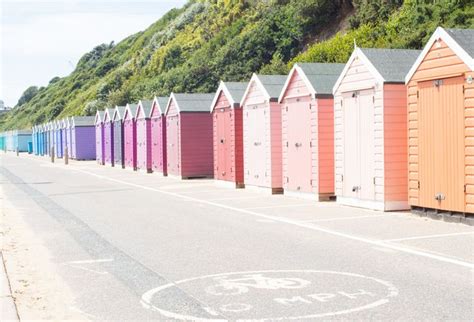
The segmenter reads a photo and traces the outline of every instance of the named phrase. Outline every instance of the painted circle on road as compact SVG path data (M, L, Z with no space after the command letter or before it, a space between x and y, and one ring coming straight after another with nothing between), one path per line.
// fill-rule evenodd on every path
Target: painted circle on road
M344 272L309 270L269 270L265 271L236 272L196 277L182 280L155 288L145 293L142 297L141 302L143 306L158 312L165 317L180 320L212 321L221 320L267 320L304 319L342 315L372 309L385 304L398 294L397 288L389 282L379 279L358 274ZM196 305L190 305L183 304L183 297Z

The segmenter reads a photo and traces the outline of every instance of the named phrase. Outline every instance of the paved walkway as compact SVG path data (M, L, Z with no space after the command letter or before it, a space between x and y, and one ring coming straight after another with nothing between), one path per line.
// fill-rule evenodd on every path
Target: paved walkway
M0 321L19 321L18 315L15 303L11 293L11 290L9 281L3 260L3 256L0 252Z

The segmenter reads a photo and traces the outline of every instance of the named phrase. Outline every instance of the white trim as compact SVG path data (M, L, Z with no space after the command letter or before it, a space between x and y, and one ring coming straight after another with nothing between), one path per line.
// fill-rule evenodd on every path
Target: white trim
M433 45L438 39L442 39L455 54L474 72L474 58L469 55L442 27L438 27L428 41L425 46L423 50L420 54L408 73L405 78L405 85L409 82L428 53Z
M158 98L156 95L153 100L152 107L150 111L149 118L151 118L155 109L155 106L157 106L160 113L160 115L164 115L163 110L159 103Z
M120 106L116 105L114 109L114 113L112 119L113 122L117 121L116 120L116 115L118 115L120 120L123 120L123 116L121 115L120 114L118 107ZM125 108L126 110L126 105ZM125 113L125 110L124 111Z
M337 196L337 203L343 205L355 207L375 210L380 211L389 211L406 210L410 209L408 201L383 201L367 200L363 200L356 198L351 197Z
M231 108L233 108L236 103L235 100L229 91L224 81L221 81L219 86L217 90L213 100L210 109L211 114L215 108L215 106L222 91L225 95L231 105Z
M291 82L291 80L295 72L299 72L298 73L303 80L305 84L308 88L310 90L310 94L316 96L316 91L304 72L302 68L297 64L295 64L288 75L284 86L280 95L277 102L281 103L286 96L285 95L287 88Z
M315 193L309 192L300 192L288 190L284 189L283 195L287 196L302 199L316 201L320 202L319 201L319 195Z
M122 120L125 121L125 115L126 117L127 113L128 110L130 113L127 114L130 114L133 115L133 117L132 115L132 120L136 120L136 115L134 115L132 114L134 113L131 113L132 112L130 108L130 104L128 103L127 103ZM138 106L137 109L138 111Z
M168 101L164 115L167 116L168 114L169 108L172 100L174 100L178 114L180 114L180 111L178 103L175 96L174 92L172 92L169 97Z
M383 77L373 65L367 57L360 48L355 48L344 68L342 72L336 82L333 88L333 96L336 93L352 64L355 59L357 58L361 59L368 69L371 74L376 78L377 82L383 83L386 81Z
M248 84L245 92L241 100L241 106L243 106L245 105L245 101L249 92L253 82L257 82L255 83L259 86L267 100L269 101L271 100L271 96L270 95L267 91L265 87L262 83L258 77L259 76L255 73L254 73L251 78Z
M139 111L142 110L143 112L144 117L139 119L149 119L150 117L150 115L145 115L145 112L143 108L143 104L142 100L139 100L137 106L137 110L134 117L136 121L138 119ZM152 107L153 109L153 104Z
M103 121L101 117L100 112L104 112L104 116L105 115L105 111L97 110L96 113L94 123L94 125L96 125L100 122L101 124Z

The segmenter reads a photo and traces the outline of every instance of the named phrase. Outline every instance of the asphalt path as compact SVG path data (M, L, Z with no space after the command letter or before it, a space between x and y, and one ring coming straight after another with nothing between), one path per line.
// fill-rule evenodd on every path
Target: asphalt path
M188 320L304 320L324 319L339 320L473 320L474 229L469 226L422 218L406 212L386 213L340 206L333 202L317 202L285 196L272 196L259 191L223 187L211 180L182 180L98 165L94 162L71 162L66 167L60 159L53 165L46 158L22 155L2 154L0 158L1 198L6 199L24 214L25 219L53 255L54 263L74 294L78 309L94 320L156 320L165 319Z

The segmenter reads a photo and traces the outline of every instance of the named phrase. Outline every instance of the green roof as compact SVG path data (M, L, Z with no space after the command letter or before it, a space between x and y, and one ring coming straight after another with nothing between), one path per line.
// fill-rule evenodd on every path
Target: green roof
M215 94L205 93L207 94L175 94L173 93L180 112L209 112L209 110L213 100Z
M346 64L328 63L296 63L303 71L306 77L313 87L317 94L332 94L332 89L343 70Z

